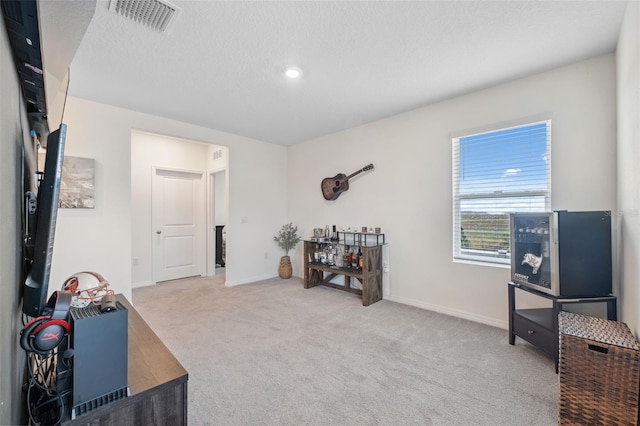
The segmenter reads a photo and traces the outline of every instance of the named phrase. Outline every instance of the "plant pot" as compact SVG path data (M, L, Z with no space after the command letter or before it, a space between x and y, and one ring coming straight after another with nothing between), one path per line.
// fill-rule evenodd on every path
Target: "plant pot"
M278 271L280 278L284 279L288 279L291 278L292 274L292 270L291 261L289 256L282 256L280 260L280 263Z

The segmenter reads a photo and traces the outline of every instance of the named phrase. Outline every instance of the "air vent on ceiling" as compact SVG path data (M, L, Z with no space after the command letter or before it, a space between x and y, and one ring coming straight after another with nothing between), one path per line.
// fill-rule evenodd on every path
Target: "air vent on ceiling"
M165 34L169 32L182 10L165 0L110 0L109 10L149 27L154 30Z

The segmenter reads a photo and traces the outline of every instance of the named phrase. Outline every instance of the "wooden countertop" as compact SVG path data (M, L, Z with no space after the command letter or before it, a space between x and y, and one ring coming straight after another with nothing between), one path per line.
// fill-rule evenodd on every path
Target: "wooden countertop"
M118 294L115 299L128 309L128 385L132 396L146 391L152 388L175 381L188 381L188 373L143 319L131 304L122 294Z

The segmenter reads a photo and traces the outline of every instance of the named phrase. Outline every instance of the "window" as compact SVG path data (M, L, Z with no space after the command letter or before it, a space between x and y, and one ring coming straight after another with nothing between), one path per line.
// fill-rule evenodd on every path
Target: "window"
M550 210L550 146L551 120L453 138L453 258L493 263L510 264L509 212L541 212Z

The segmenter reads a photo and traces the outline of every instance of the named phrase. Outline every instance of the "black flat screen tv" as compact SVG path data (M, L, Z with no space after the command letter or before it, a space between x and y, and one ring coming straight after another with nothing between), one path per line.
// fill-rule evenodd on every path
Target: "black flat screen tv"
M36 209L33 215L35 221L29 228L34 235L27 238L33 241L32 250L26 250L30 254L26 261L27 272L23 290L23 304L22 309L23 313L31 317L37 317L41 315L47 299L56 225L66 134L66 124L61 124L57 130L49 134L47 139L44 175L37 190Z

